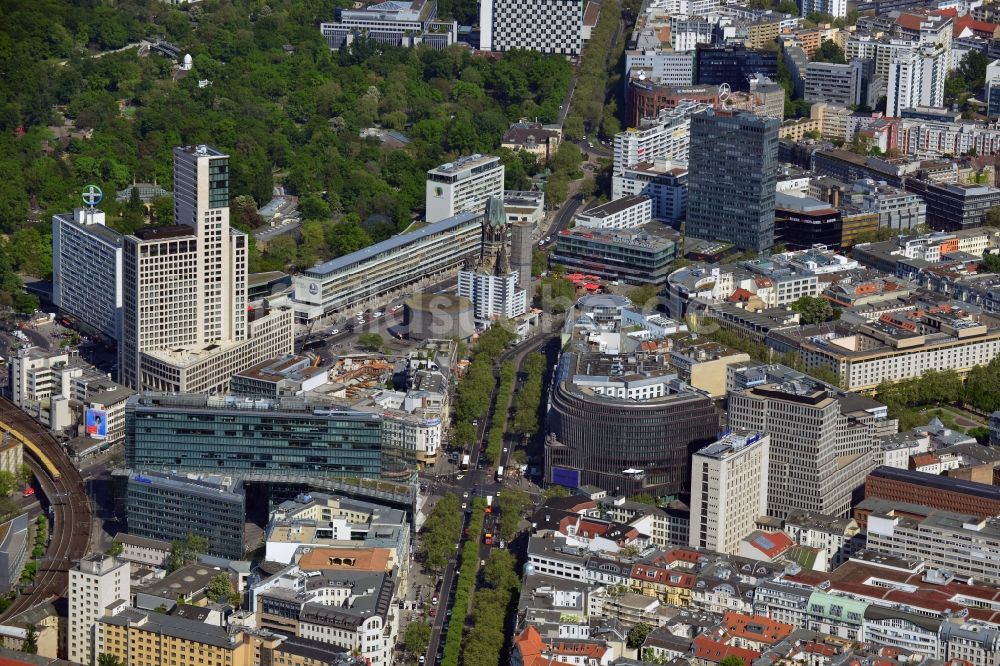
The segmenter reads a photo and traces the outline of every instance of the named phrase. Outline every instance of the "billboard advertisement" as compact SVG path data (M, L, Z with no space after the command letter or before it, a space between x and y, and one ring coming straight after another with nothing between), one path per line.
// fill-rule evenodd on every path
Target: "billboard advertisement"
M551 478L552 483L570 488L578 488L580 485L580 474L579 470L569 469L557 467L553 467Z
M103 439L107 437L107 414L105 410L101 410L89 408L86 411L85 421L86 433L89 437L97 439Z

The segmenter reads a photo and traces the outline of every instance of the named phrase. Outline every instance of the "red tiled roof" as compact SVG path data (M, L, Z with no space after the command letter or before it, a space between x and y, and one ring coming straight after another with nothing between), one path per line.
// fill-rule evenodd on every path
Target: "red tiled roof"
M727 299L727 301L732 302L736 302L747 301L755 295L741 287L735 290Z
M713 662L718 663L730 656L736 657L742 660L746 666L750 666L751 662L761 655L758 651L731 646L717 642L708 636L701 635L693 639L694 657Z
M747 542L770 558L776 557L792 546L794 542L791 539L787 534L781 531L774 532L761 532L751 537Z
M784 639L796 628L792 625L776 621L764 616L754 615L747 615L731 611L724 615L724 628L729 635L767 644L773 645Z
M923 453L919 454L916 454L911 457L913 464L917 467L932 465L940 462L940 458L936 455L931 453Z
M897 19L896 24L905 29L912 30L919 30L921 22L923 21L924 17L920 15L907 13L901 13Z

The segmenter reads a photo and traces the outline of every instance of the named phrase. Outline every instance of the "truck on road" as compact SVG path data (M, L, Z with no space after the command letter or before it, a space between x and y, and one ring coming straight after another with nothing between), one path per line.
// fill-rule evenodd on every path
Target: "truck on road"
M496 479L498 483L502 483L504 478L504 467L500 465L497 469L496 474Z
M466 454L468 453L462 455L461 459L460 468L462 470L468 470L470 466L471 458L470 454Z

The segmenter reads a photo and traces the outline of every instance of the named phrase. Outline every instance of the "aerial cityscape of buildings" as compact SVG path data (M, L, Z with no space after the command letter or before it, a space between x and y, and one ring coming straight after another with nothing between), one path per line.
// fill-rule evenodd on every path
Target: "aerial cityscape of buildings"
M0 309L0 664L134 666L1000 666L1000 9L994 4L940 0L802 1L643 0L632 5L592 0L380 1L312 11L293 3L251 9L254 30L223 46L199 22L214 5L170 0L161 7L203 42L188 55L162 35L110 49L95 35L74 60L110 53L155 60L185 95L205 95L232 126L210 134L173 126L139 157L152 172L121 175L86 154L100 121L64 88L129 89L119 120L152 132L150 89L100 72L58 84L59 122L42 135L0 98L0 125L48 170L56 144L93 162L78 206L48 210L37 188L42 166L7 180L32 193L25 223L41 240L31 246L15 224L0 239ZM253 160L239 118L268 113L316 140L329 169L309 182L300 154L277 141ZM268 109L211 94L238 66L241 41L273 42ZM311 59L325 86L313 104L278 90ZM51 280L12 266L8 252L51 250ZM431 93L411 100L412 73L422 72ZM440 107L439 119L411 122L415 106ZM276 29L293 18L298 34Z

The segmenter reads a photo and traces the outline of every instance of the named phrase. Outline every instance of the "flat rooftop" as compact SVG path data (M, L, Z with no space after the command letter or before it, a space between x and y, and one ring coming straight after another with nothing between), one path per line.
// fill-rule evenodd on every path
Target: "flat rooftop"
M188 237L197 238L196 230L192 227L187 225L170 225L172 226L154 227L147 227L135 231L133 235L137 238L144 241L164 240L174 238Z
M304 276L311 278L324 278L336 272L362 262L374 259L384 254L396 252L409 245L430 237L451 231L481 217L481 213L463 212L452 217L428 225L412 232L400 234L360 250L317 265L305 271Z
M588 209L583 212L578 214L578 216L586 216L602 218L611 215L619 213L633 207L640 205L645 202L650 200L648 196L641 195L618 198L617 199Z
M494 163L499 164L501 158L491 155L474 154L467 156L461 157L452 162L443 164L428 171L428 174L453 175L461 173L479 166L490 165Z
M1000 486L994 486L958 478L886 466L879 466L869 474L869 477L897 481L981 498L994 501L1000 501Z

